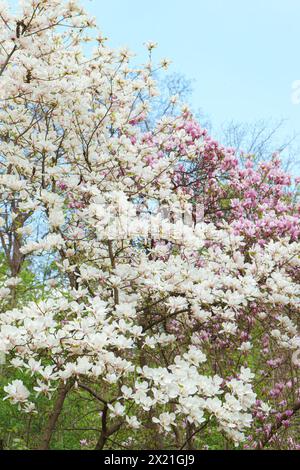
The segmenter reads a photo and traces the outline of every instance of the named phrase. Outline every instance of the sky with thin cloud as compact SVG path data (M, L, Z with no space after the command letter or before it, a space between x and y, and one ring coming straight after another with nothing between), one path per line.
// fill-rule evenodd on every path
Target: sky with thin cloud
M286 129L291 132L300 132L300 106L292 103L292 83L300 78L300 56L299 52L300 36L300 0L294 0L208 0L152 0L148 2L137 0L92 0L84 2L84 6L95 16L100 27L113 46L129 46L142 62L145 58L143 43L149 40L158 41L159 47L156 51L157 58L168 57L173 61L171 71L179 72L194 80L193 105L208 114L213 122L217 125L227 120L250 121L261 119L286 119Z

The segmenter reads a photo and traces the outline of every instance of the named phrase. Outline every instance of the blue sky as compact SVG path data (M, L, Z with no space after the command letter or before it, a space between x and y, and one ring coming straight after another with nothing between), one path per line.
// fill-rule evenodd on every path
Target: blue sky
M98 24L113 46L128 46L137 54L141 61L145 59L143 43L149 40L157 41L160 47L156 51L157 58L167 57L173 60L171 71L183 73L188 77L195 80L194 85L193 103L196 108L202 108L216 126L227 120L250 121L261 119L287 119L286 128L289 132L300 132L300 105L292 104L291 91L293 81L300 80L300 0L294 0L155 0L146 1L136 0L84 0L83 4L97 19Z
M277 121L285 118L286 122L282 132L282 138L300 132L300 104L296 105L292 103L292 83L300 78L300 0L90 0L81 0L82 5L97 19L98 26L109 39L109 44L116 47L127 46L138 55L136 60L142 63L146 59L144 44L148 39L159 43L159 47L156 51L157 60L166 57L173 61L170 72L179 72L194 80L192 102L194 109L201 109L210 119L214 128L219 128L225 121L250 122L262 119ZM8 0L9 5L16 6L17 0Z

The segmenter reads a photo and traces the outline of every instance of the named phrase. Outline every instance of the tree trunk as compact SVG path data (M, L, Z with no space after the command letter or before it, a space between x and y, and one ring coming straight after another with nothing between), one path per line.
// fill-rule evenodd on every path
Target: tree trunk
M40 446L39 446L38 450L48 450L50 445L51 439L58 419L61 413L65 399L68 393L72 387L73 383L67 384L61 384L58 390L58 395L55 403L54 408L49 417L47 425L44 431Z

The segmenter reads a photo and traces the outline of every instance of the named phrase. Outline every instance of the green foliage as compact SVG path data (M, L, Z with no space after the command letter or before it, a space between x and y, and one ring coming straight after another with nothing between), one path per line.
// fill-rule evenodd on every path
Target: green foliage
M30 266L30 261L23 262L22 268L18 276L21 281L12 291L12 297L11 303L8 307L14 307L18 305L23 304L29 301L37 300L43 298L45 294L44 290L45 291L43 282L39 280L36 274L35 274ZM3 253L0 253L0 282L4 282L7 277L10 277L10 273L9 266Z

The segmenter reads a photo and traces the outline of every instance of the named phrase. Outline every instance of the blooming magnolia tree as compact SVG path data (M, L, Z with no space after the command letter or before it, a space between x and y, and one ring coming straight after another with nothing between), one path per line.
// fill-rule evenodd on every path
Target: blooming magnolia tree
M291 190L293 179L282 171L278 155L256 168L250 157L241 166L233 149L223 148L200 127L186 107L176 118L169 114L150 127L147 119L157 92L153 73L169 64L166 60L156 67L152 59L153 43L148 43L149 61L143 68L132 67L128 50L110 50L102 36L89 33L94 23L73 0L23 0L19 14L14 15L0 2L0 181L1 185L0 228L3 267L0 277L0 350L3 356L3 398L13 404L27 431L27 447L48 449L60 433L65 444L70 434L89 432L90 442L95 448L205 448L214 435L224 446L297 448L296 416L300 408L299 351L299 208ZM35 273L38 289L25 299L21 288L23 267ZM86 56L84 43L93 42L93 53ZM73 419L64 425L66 406ZM168 106L176 106L175 96Z

